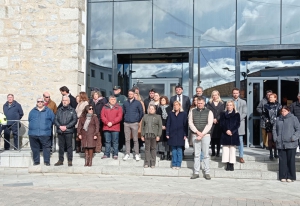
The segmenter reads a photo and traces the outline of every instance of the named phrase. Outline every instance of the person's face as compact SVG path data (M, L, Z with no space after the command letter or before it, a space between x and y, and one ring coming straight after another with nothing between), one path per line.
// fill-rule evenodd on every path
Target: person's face
M156 93L154 95L154 99L155 101L159 101L160 96L158 95L160 94Z
M42 108L44 105L44 100L42 99L38 99L37 102L37 106L38 108Z
M267 99L269 99L269 98L272 93L270 92L266 94Z
M149 109L149 113L151 114L155 114L155 110L153 106L150 106Z
M76 98L76 102L79 103L80 101L80 97L78 95Z
M166 105L166 99L162 98L160 102L161 105Z
M134 93L134 98L137 100L139 100L138 95L137 93Z
M111 98L110 97L109 102L111 105L115 105L116 103L116 98Z
M139 94L139 89L135 89L135 93Z
M100 97L99 96L98 93L94 93L93 99L96 100Z
M65 106L65 107L69 105L70 103L69 99L65 98L63 98L62 101L63 106Z
M117 90L113 90L115 95L118 95L121 91L121 89L115 89Z
M62 94L63 96L69 94L65 91L59 91L61 92L61 96Z
M197 108L202 109L204 108L205 104L206 103L202 100L197 100Z
M173 107L175 111L179 111L180 109L180 105L178 103L174 103Z
M150 99L153 99L155 94L155 92L150 91L149 94Z
M128 97L129 99L133 99L134 97L134 93L131 91L128 92Z
M7 100L10 104L11 103L14 101L14 97L11 95L10 94L7 98Z
M181 88L176 88L176 90L175 90L177 95L181 95L183 91Z
M197 100L198 102L197 96L196 99L195 97L193 101L194 105L197 105Z
M285 116L290 112L288 110L284 109L282 109L281 113L284 117Z
M202 96L203 92L204 91L200 88L197 88L196 93L197 96Z
M93 114L93 108L94 107L90 106L88 112L89 114Z
M50 98L50 95L46 93L44 95L43 93L44 102L49 102Z
M215 102L219 97L218 93L214 92L212 95L212 98Z
M276 101L276 97L275 99L274 95L270 95L269 97L269 101L273 103L274 102Z
M238 90L234 90L232 93L233 98L236 99L238 98L240 94Z
M227 103L226 107L228 111L232 111L234 107L233 103L232 102L228 102L230 103Z

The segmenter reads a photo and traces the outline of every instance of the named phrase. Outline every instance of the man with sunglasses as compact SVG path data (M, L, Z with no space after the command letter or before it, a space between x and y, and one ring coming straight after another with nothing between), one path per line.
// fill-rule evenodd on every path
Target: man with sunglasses
M51 109L48 109L50 108L44 106L44 102L43 98L38 98L37 101L36 107L35 107L30 111L28 119L29 123L29 129L28 133L30 142L30 146L33 154L33 158L34 164L32 165L39 165L40 163L40 143L42 146L44 160L44 164L47 166L50 166L50 151L51 141L52 127L54 120L55 116Z

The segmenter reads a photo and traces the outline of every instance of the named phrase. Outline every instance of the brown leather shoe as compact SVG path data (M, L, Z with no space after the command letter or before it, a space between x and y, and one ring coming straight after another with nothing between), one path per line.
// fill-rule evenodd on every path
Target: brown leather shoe
M68 161L68 166L72 166L72 161Z
M244 159L242 158L240 158L240 163L245 163Z
M63 165L63 162L59 161L53 165L55 166L59 166Z

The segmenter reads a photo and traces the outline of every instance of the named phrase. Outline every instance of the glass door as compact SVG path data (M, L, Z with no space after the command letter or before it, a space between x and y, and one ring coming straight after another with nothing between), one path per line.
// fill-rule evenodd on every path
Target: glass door
M299 90L300 92L299 81L299 76L293 76L289 77L279 77L280 91L279 95L278 96L278 100L282 105L286 105L289 106L295 101L297 101L297 97Z

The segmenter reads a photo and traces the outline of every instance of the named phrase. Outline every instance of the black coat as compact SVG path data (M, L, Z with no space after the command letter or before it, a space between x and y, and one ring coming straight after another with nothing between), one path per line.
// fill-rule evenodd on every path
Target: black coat
M219 102L217 106L215 106L213 102L208 102L206 107L210 110L212 111L215 120L216 118L218 122L217 124L213 124L211 130L211 138L221 138L221 132L222 134L220 127L220 119L221 115L224 111L225 108L224 107L225 104L223 102Z
M190 100L188 96L182 95L182 108L188 115L191 105L191 104ZM170 99L170 103L169 104L173 110L173 104L177 99L177 95L174 95L176 96L172 96Z
M167 122L167 119L163 119L162 115L162 111L161 107L158 107L157 112L157 114L161 116L162 122L162 126L166 126ZM166 138L166 130L162 130L162 135L160 139L160 141L164 141L165 142L169 140ZM170 106L169 106L165 108L167 109L166 110L167 114L169 114L172 110Z
M292 104L290 107L290 111L293 115L297 117L299 122L300 122L300 102L298 101L293 103Z
M95 103L92 98L90 101L91 106L92 105L94 111L94 115L95 114L97 115L100 127L101 130L103 124L101 120L101 112L104 105L108 103L107 99L104 97L95 104Z
M70 94L69 95L68 97L70 98L70 105L72 108L76 109L78 103L77 102L75 97ZM58 107L59 108L61 108L63 106L61 101Z
M151 98L149 97L145 99L144 102L145 110L145 114L149 113L148 112L148 108L150 101L151 103Z
M281 104L276 101L275 103L267 102L269 103L265 104L264 105L261 118L263 119L261 120L265 122L265 128L267 132L272 132L273 128L274 123L275 124L277 117L280 115L280 111L282 107Z
M57 111L55 118L55 122L54 122L57 128L57 132L61 134L62 133L74 133L74 129L77 122L77 115L75 109L73 108L69 105L68 107L60 107ZM59 127L62 126L66 126L67 128L67 130L63 132L62 132Z
M175 112L171 111L168 115L166 127L166 135L169 136L168 143L168 145L173 146L184 146L185 142L184 141L184 136L189 137L187 136L188 132L187 113L183 111L184 112L179 112L177 116L176 117Z
M220 127L222 131L221 140L221 144L224 145L232 145L239 146L240 144L239 138L238 129L240 126L240 114L235 112L235 110L234 109L232 113L228 113L228 111L225 112L221 114L220 121ZM227 135L225 131L229 130L232 132L232 136Z

